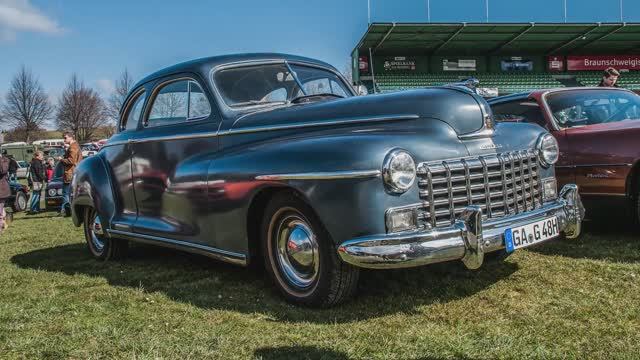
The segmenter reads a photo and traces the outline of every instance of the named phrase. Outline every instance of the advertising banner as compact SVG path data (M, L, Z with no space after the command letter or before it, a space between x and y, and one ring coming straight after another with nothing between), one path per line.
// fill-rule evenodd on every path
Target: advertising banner
M413 58L409 58L401 56L385 59L384 64L384 71L416 71L416 60Z
M457 59L451 60L447 59L443 59L443 71L476 71L476 59Z
M369 74L369 61L367 56L359 56L358 63L358 65L359 73L365 75L365 74Z
M559 56L549 56L547 62L547 67L548 71L556 71L561 72L565 70L565 65L563 57Z
M513 57L509 60L501 60L501 70L509 72L516 71L533 71L533 61L529 59L524 59L520 57Z
M570 71L597 70L603 70L609 67L613 67L619 70L621 69L632 70L640 70L640 55L597 55L595 56L567 56L567 69Z

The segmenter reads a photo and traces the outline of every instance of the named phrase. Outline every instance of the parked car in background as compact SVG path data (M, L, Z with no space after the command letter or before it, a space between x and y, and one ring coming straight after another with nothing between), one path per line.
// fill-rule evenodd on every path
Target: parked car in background
M64 168L62 163L58 163L54 170L54 174L52 180L48 182L46 186L45 199L45 209L48 211L56 211L60 210L62 204L63 184L63 178Z
M21 161L17 161L18 167L16 174L17 178L22 179L27 178L30 165L27 161L19 160Z
M16 181L10 181L11 196L6 200L5 205L6 207L10 207L15 212L21 212L26 210L28 205L29 189L27 186L23 185Z
M61 147L55 146L57 147L48 147L44 149L44 154L46 158L52 157L54 160L64 156L65 152L64 148L60 146Z
M579 235L583 211L576 187L568 184L558 192L554 171L558 150L556 140L539 125L509 123L495 124L489 106L477 93L458 87L443 87L358 97L347 81L331 65L311 59L281 54L251 54L206 58L170 67L151 75L135 85L124 104L117 132L99 153L79 163L72 184L72 220L77 227L83 225L89 252L100 260L122 257L129 241L139 241L186 250L243 266L262 256L267 272L283 296L292 302L324 307L343 301L355 292L360 268L383 269L406 268L459 259L469 269L481 267L486 256L498 257L564 234L570 239Z
M81 149L83 158L84 158L95 155L99 150L100 149L96 144L92 143L86 143L81 145Z
M560 184L576 183L579 187L581 195L589 212L610 212L614 209L631 207L640 222L640 96L628 90L617 88L561 88L563 89L543 90L495 98L489 101L497 120L505 121L537 124L549 130L559 143L559 158L556 168L557 176Z

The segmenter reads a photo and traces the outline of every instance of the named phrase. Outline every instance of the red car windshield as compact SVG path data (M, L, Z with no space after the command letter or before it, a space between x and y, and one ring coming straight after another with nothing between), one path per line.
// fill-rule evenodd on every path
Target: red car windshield
M636 120L640 119L640 96L628 91L612 90L603 89L601 90L587 90L565 91L549 94L546 99L554 118L561 127L565 128L614 122Z

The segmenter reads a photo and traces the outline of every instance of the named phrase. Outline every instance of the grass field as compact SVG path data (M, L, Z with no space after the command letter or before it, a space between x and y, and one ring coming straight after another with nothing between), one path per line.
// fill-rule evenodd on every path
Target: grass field
M285 303L279 298L262 271L231 267L199 256L141 245L133 245L129 258L121 262L99 263L88 257L80 230L73 227L69 219L54 217L52 213L30 217L20 214L0 239L0 358L70 358L93 359L257 358L392 359L566 358L635 359L640 358L640 235L632 226L607 222L600 226L586 223L587 234L580 240L563 240L515 253L502 264L488 264L476 272L464 270L459 264L445 264L409 270L363 273L358 297L341 307L325 310L303 309Z

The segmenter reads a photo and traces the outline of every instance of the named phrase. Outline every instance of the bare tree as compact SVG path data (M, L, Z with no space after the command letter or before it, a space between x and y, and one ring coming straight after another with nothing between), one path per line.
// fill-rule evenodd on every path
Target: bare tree
M70 131L74 133L75 137L78 141L84 141L91 140L96 130L107 123L105 107L104 103L96 91L90 88L86 87L82 81L78 79L77 75L73 74L59 100L57 117L56 115L56 121L58 129L62 131Z
M19 130L23 136L22 141L30 142L33 134L40 131L42 127L51 116L54 110L52 104L49 102L48 97L39 81L30 70L23 66L13 79L9 91L6 95L6 102L0 110L0 124L6 125L14 130Z
M133 78L126 68L121 74L118 80L116 80L114 92L110 96L107 102L106 107L107 114L115 126L117 124L119 117L119 113L124 102L129 92L134 84Z

